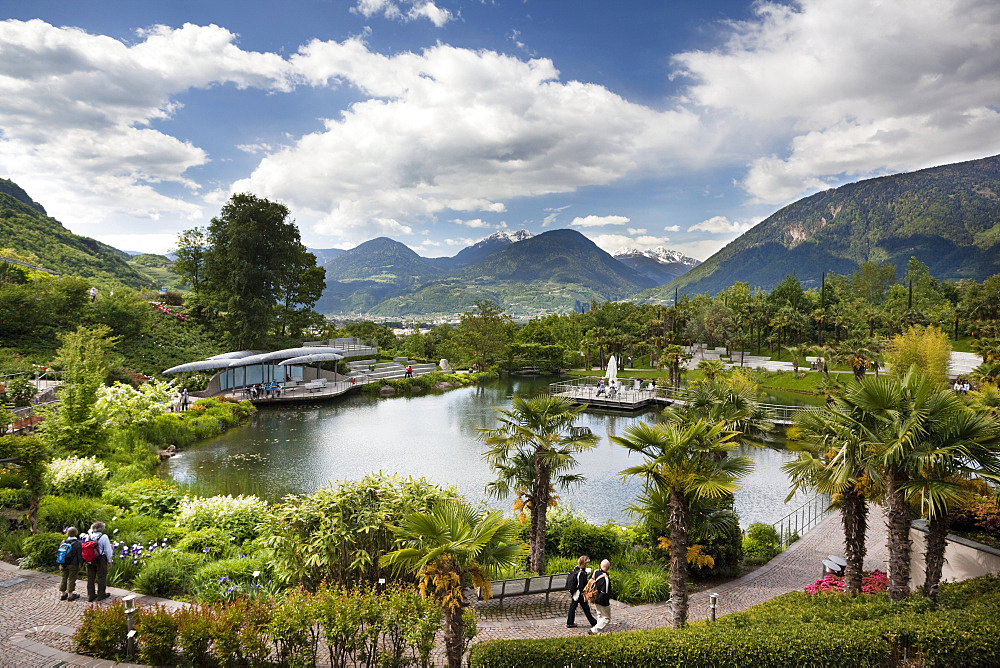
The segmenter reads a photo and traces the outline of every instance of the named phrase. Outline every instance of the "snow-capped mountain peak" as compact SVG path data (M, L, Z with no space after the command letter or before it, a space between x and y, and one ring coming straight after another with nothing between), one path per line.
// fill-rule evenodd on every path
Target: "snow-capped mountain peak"
M677 263L688 266L695 266L700 262L689 257L678 251L667 249L661 246L651 249L640 250L629 247L622 247L616 250L612 255L617 259L642 256L653 259L663 264L672 264Z
M512 232L503 231L505 230L498 231L483 239L480 243L490 241L505 241L509 243L514 243L528 239L533 236L528 230L524 229Z

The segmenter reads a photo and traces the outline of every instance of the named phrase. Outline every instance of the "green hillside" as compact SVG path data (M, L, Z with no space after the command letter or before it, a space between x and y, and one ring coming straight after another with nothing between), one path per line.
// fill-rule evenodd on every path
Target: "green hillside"
M152 281L127 263L125 253L92 239L73 234L58 221L44 214L44 210L24 194L20 198L17 191L24 192L9 181L4 181L0 186L0 248L10 248L23 253L32 253L38 257L41 266L61 274L70 274L101 282L117 282L133 287L152 287Z
M403 244L387 238L381 237L366 242L337 256L325 263L327 284L323 295L317 303L316 310L321 313L368 312L378 303L413 289L423 282L442 275L442 271Z
M818 285L822 272L850 273L865 261L890 262L902 268L912 255L928 266L933 276L947 280L966 278L981 280L1000 271L1000 155L994 157L861 181L807 197L776 212L688 273L662 287L642 293L640 297L656 299L672 298L675 288L687 294L716 293L739 280L771 290L786 274L794 274L805 286Z
M574 311L583 303L620 299L654 284L652 280L621 263L599 248L585 236L574 230L563 229L550 231L512 244L476 263L444 278L436 280L415 291L391 298L371 309L371 313L387 316L451 314L471 310L476 300L490 299L515 316Z

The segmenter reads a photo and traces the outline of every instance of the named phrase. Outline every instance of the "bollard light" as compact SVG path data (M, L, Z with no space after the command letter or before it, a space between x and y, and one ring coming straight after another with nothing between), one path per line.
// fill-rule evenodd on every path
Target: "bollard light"
M127 655L130 659L134 655L135 647L135 638L136 634L133 623L133 614L138 610L135 606L136 594L131 594L122 598L125 607L125 611L127 619Z
M717 604L719 595L716 593L710 593L710 618L713 623L716 619Z

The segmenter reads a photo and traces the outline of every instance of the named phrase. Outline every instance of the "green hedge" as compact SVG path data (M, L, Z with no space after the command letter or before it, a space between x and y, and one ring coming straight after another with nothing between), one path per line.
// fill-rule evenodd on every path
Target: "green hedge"
M473 646L470 663L476 668L504 668L529 665L533 668L561 668L568 665L599 666L802 666L881 666L900 660L904 632L909 636L911 657L918 656L925 666L1000 666L1000 647L994 640L1000 632L1000 579L980 578L963 584L942 586L940 606L920 597L893 604L885 594L853 598L838 594L808 595L797 591L752 608L720 618L716 623L697 622L682 630L663 629L612 634L605 636L516 641L490 641Z

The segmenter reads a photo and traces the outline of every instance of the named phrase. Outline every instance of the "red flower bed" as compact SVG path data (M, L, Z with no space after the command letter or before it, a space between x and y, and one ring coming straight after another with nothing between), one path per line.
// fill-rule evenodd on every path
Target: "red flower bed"
M876 569L868 573L864 573L862 580L862 594L872 594L887 591L888 585L888 574ZM815 594L819 592L844 592L844 577L829 574L817 580L811 585L805 587L805 593Z

